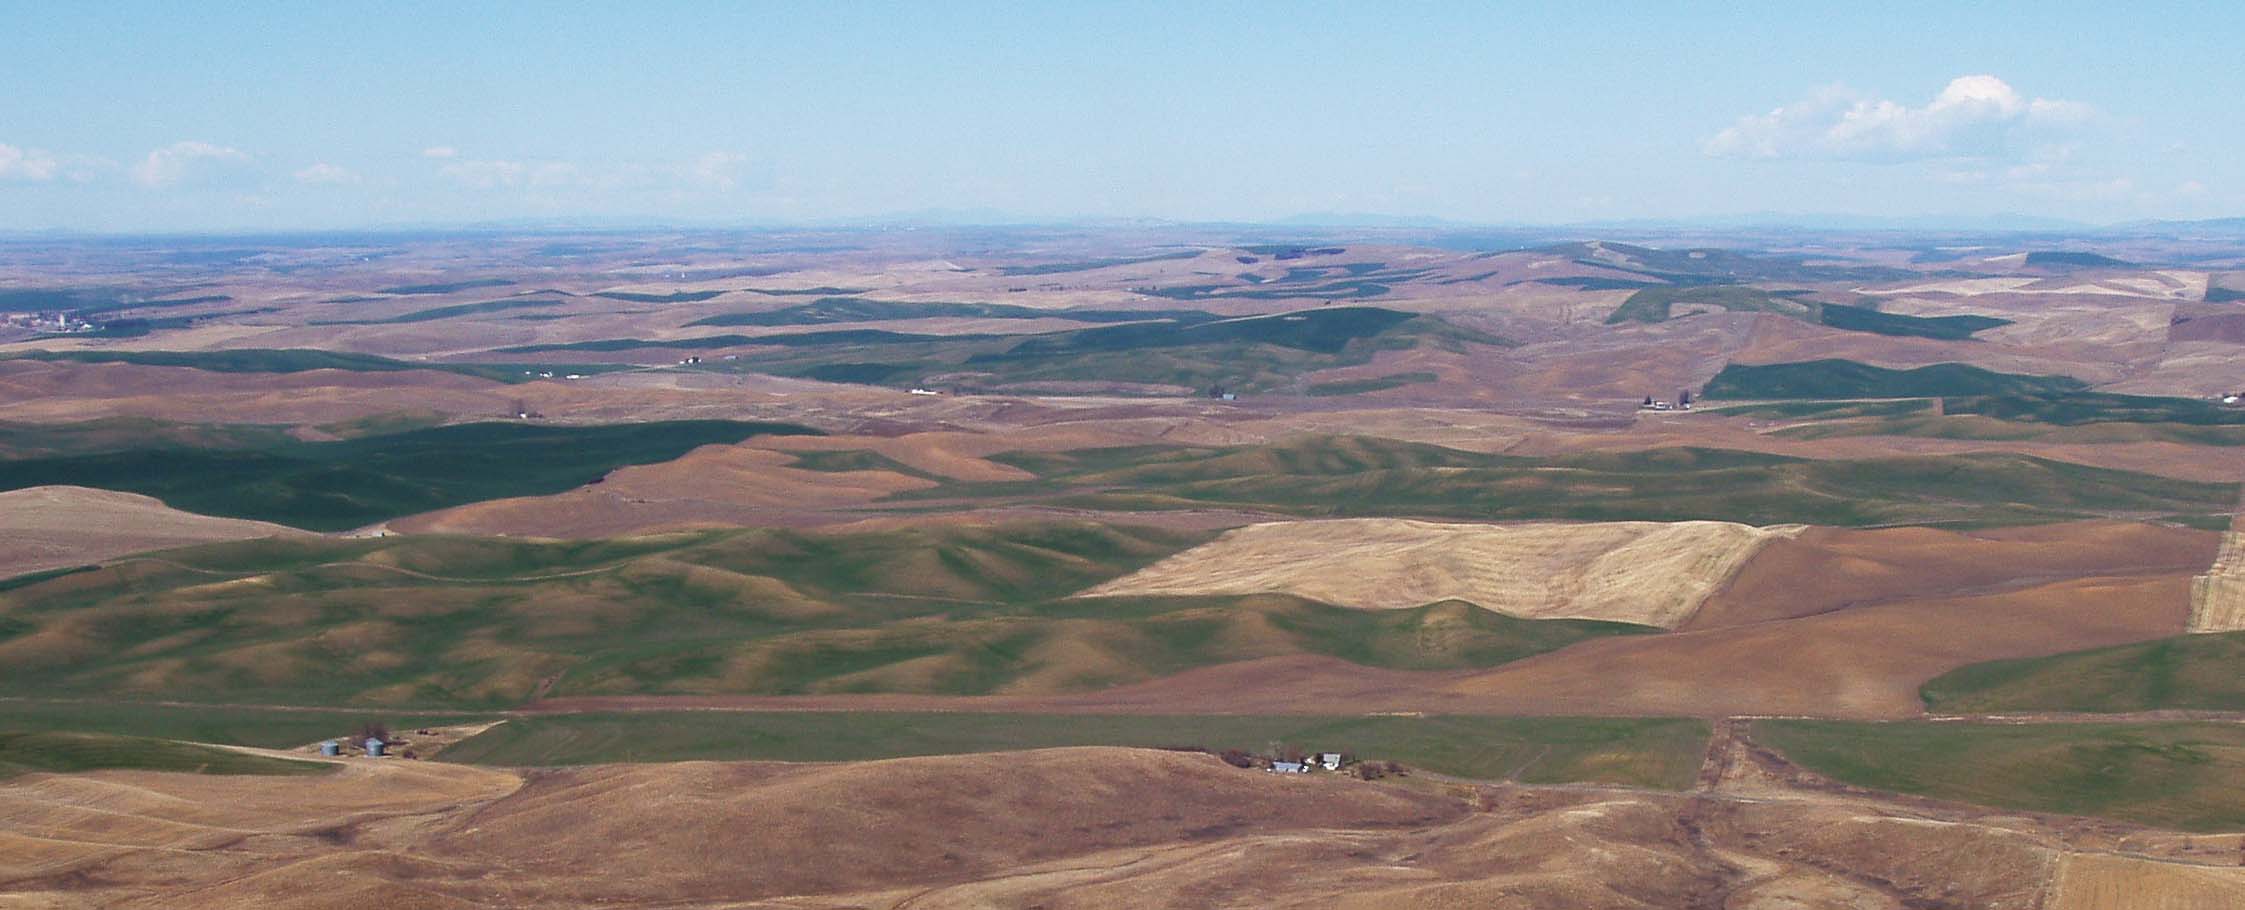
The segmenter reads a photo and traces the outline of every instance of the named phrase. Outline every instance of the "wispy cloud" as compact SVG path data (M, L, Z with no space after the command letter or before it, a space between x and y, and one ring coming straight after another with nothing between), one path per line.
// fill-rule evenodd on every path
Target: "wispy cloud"
M740 187L742 170L747 163L747 156L738 152L712 151L700 156L690 163L686 169L686 174L691 181L709 187L728 192Z
M577 164L558 161L483 160L461 159L450 161L439 168L438 173L465 187L476 189L529 188L554 188L584 183L584 172Z
M1712 156L1744 158L1807 158L1872 161L1896 161L1953 158L2017 158L2055 137L2079 131L2094 119L2094 109L2076 102L2027 96L1993 75L1965 75L1952 80L1930 102L1917 106L1865 95L1841 86L1826 87L1799 101L1760 114L1744 116L1706 141L1703 150Z
M459 156L459 152L455 147L439 145L423 149L421 153L422 157L433 159L453 159Z
M360 175L348 168L324 162L318 162L293 172L294 179L299 183L309 185L341 185L358 183L361 179Z
M53 180L62 173L62 163L53 155L37 149L25 149L0 142L0 180L43 182Z
M154 188L221 183L240 176L248 170L252 160L248 154L234 148L191 140L179 142L152 151L140 162L130 169L131 179L145 187Z

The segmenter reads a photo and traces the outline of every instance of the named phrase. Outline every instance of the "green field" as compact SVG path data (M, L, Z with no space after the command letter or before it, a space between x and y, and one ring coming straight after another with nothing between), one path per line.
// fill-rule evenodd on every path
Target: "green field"
M1724 520L1758 524L1798 523L1854 526L1899 523L2014 524L2068 519L2103 513L2212 514L2234 501L2235 485L2195 483L2006 454L1978 454L1857 460L1812 460L1724 450L1666 449L1541 459L1486 454L1376 438L1318 436L1269 445L1229 448L1153 447L1003 454L993 459L1037 474L1037 481L950 485L892 496L891 503L973 496L1121 510L1234 507L1320 517L1392 516L1477 519Z
M1574 620L1521 621L1454 601L1394 612L1350 610L1289 596L1068 598L1203 540L1208 536L1068 522L981 528L839 533L760 530L564 543L438 537L233 543L175 550L151 559L33 580L0 594L0 694L42 697L180 698L206 702L486 708L519 704L542 690L555 695L895 692L946 694L1085 691L1253 657L1314 653L1399 670L1490 667L1599 636L1648 633L1648 627Z
M336 767L330 764L250 755L216 747L151 738L100 733L68 732L12 732L0 730L0 781L31 772L71 773L100 770L147 770L219 775L299 775L331 773Z
M697 712L545 715L515 719L443 751L442 761L535 766L597 763L694 760L856 761L910 756L1093 745L1265 750L1275 743L1313 751L1344 751L1369 760L1390 760L1433 772L1482 779L1548 783L1594 782L1683 790L1694 778L1709 730L1705 721L1678 719L1503 718L1451 716L1152 716L854 712Z
M2011 324L2011 320L1975 315L1924 317L1887 313L1866 307L1826 303L1818 307L1817 320L1820 324L1839 329L1904 337L1918 337L1948 340L1967 340L1980 331Z
M1803 300L1801 291L1771 291L1738 285L1647 286L1634 293L1605 320L1610 325L1629 322L1656 323L1669 321L1676 306L1713 307L1732 312L1769 312L1842 330L1906 337L1964 340L1983 330L2009 324L2009 320L1973 315L1922 317L1882 312L1871 307ZM1607 289L1629 284L1609 281L1592 287Z
M1577 241L1543 248L1539 251L1571 257L1580 264L1652 277L1671 284L1688 286L1734 284L1741 282L1790 283L1815 282L1880 282L1916 279L1920 273L1886 266L1835 263L1827 259L1795 253L1776 254L1707 247L1661 249L1607 241Z
M286 427L250 424L196 424L135 417L115 417L67 423L27 423L0 421L0 459L15 460L126 451L146 448L251 449L290 445L295 441Z
M0 360L19 359L55 362L108 363L192 368L214 372L241 373L292 373L328 369L358 372L393 372L411 370L436 370L507 383L531 382L535 377L526 374L523 364L477 364L404 361L372 355L305 349L237 349L233 350L192 352L83 350L55 351L35 350L0 355ZM560 367L547 365L536 368L589 374L617 368L612 366L578 365Z
M1963 364L1947 363L1907 370L1895 370L1835 359L1754 366L1728 365L1705 386L1703 399L1876 399L1960 396L2055 395L2085 392L2086 384L2065 376L2037 376L1997 373Z
M609 353L652 350L705 350L750 346L769 346L787 348L815 348L905 345L951 344L989 340L1000 336L980 335L941 335L904 333L875 329L840 329L828 331L751 336L728 334L661 340L630 338L603 339L575 342L524 345L497 349L500 354L541 354L559 352L584 353Z
M816 433L795 425L725 421L677 421L624 425L580 426L497 423L455 425L321 443L270 440L255 448L160 444L120 450L83 452L0 461L0 490L57 484L78 485L151 495L177 508L205 514L265 520L315 530L344 530L403 515L495 498L556 493L594 481L617 467L668 461L702 445L738 442L755 435Z
M528 299L507 299L430 308L381 319L359 320L313 321L313 325L355 325L409 324L472 315L478 315L527 308L548 308L566 305L565 301L549 298L532 298Z
M1133 257L1110 258L1019 266L1001 266L997 270L1002 276L1037 276L1085 271L1117 266L1195 258L1202 254L1203 250L1191 249Z
M416 712L403 714L385 709L311 709L162 704L118 700L74 701L21 700L0 697L0 732L75 732L138 736L219 744L284 749L349 735L372 723L398 730L434 725L469 723L489 719L487 715Z
M1900 312L1880 312L1876 308L1803 299L1806 290L1764 290L1731 283L1701 283L1694 281L1680 285L1644 285L1611 279L1546 279L1551 283L1562 283L1587 290L1618 290L1640 288L1604 319L1607 326L1618 326L1628 320L1654 324L1674 318L1677 306L1746 312L1767 312L1853 333L1943 339L1956 343L1997 326L2009 326L2013 321L1991 317L1911 317Z
M509 286L515 284L513 280L496 278L485 278L446 283L432 283L397 286L380 289L380 293L395 295L438 295L473 289Z
M1814 420L1819 422L1774 431L1779 437L1807 439L1878 435L1957 439L2092 444L2171 442L2187 445L2245 446L2245 411L2195 399L2071 392L2067 393L1950 396L1941 399L1941 413L1934 413L1927 399L1863 401L1787 401L1709 409L1730 416Z
M1754 723L1754 737L1811 771L1857 786L2001 808L2104 817L2184 831L2245 831L2245 726L2211 723L2006 725L1935 722L1868 723L1772 719Z
M1774 430L1770 435L1795 439L1819 439L1856 436L1895 436L1992 441L2024 441L2097 445L2142 442L2171 442L2186 445L2232 446L2245 445L2245 426L2211 426L2175 423L2113 421L2065 425L2023 420L2009 420L1972 414L1945 414L1917 413L1895 416L1877 416L1854 419L1843 418Z
M780 348L732 363L705 366L845 382L917 386L940 374L945 387L971 391L1029 383L1104 382L1252 392L1297 390L1303 374L1367 362L1379 351L1434 346L1452 350L1507 342L1433 318L1373 307L1325 307L1275 315L1230 319L1172 317L1034 335L912 335L876 330L840 330L759 337L732 335L662 342L620 339L533 346L508 351L621 351L645 348L706 350L724 346L768 345ZM908 305L865 302L827 304L828 310L713 317L722 320L804 318ZM1105 315L1143 317L1163 314L1093 311Z
M2198 427L2222 427L2245 426L2245 409L2225 407L2210 401L2184 398L2072 392L2063 394L1974 396L1948 399L1944 408L1948 414L1985 416L2005 420L2068 426L2113 422L2171 424Z
M706 291L679 291L660 294L654 294L634 292L596 292L590 296L628 302L649 303L673 303L706 301L722 295L724 291L708 290Z
M2211 274L2204 300L2208 303L2216 303L2245 301L2245 272L2219 272Z
M1406 372L1365 379L1323 382L1309 385L1306 390L1306 394L1319 397L1352 395L1403 387L1414 384L1436 382L1439 378L1437 374L1430 372Z
M2245 632L2193 635L2034 658L1989 662L1962 667L1926 682L1920 693L1930 710L1945 713L2011 713L2053 711L2107 713L2178 709L2245 712Z
M1897 399L1862 401L1783 401L1704 408L1702 412L1738 417L1778 420L1843 420L1851 418L1914 416L1930 412L1935 402L1931 399Z
M1734 285L1684 287L1662 286L1644 288L1634 293L1606 319L1606 324L1613 325L1628 322L1657 323L1669 320L1676 306L1710 306L1733 312L1767 312L1812 319L1816 311L1816 304L1795 299L1793 295Z
M1028 319L1057 318L1086 322L1129 322L1162 321L1192 323L1212 321L1218 317L1198 310L1128 310L1032 307L1001 304L920 301L902 302L852 297L826 297L801 305L768 311L719 314L693 321L688 326L784 326L904 320L933 318Z

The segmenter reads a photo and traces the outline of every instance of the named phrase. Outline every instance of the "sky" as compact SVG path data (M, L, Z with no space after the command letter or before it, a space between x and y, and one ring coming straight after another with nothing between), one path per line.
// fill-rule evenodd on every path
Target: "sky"
M1253 222L1328 212L1423 216L1484 225L1834 214L1890 218L2050 217L2095 223L2245 215L2245 68L2236 57L2245 4L1977 3L1724 4L1454 3L682 3L64 3L0 0L0 230L139 232L321 229L530 221L764 225L920 217L977 220L1115 218Z

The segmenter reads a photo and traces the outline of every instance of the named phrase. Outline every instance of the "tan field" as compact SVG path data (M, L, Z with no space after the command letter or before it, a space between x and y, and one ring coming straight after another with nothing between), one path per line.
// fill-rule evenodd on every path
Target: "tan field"
M2067 855L2045 907L2049 910L2095 910L2124 907L2136 910L2224 910L2238 906L2239 894L2245 894L2245 869L2217 868L2128 857L2097 854Z
M81 487L51 486L0 492L0 578L41 571L93 564L133 553L208 542L302 535L307 532L270 523L206 516L175 510L150 497Z
M1415 777L1370 784L1335 775L1281 776L1227 767L1206 755L1109 748L1078 748L828 765L705 762L516 772L403 761L344 760L341 773L313 778L219 778L145 771L28 776L0 786L0 908L460 907L1089 908L1302 906L1340 908L1505 906L1557 910L1656 910L1699 906L1765 910L1852 910L1930 906L2089 908L2123 895L2165 902L2127 905L2192 910L2235 887L2238 871L2197 864L2234 850L2235 836L2200 837L1856 795L1745 773L1716 751L1696 793L1466 783Z
M2233 527L2224 537L2219 553L2207 572L2194 579L2192 591L2192 609L2188 631L2195 633L2213 633L2245 630L2245 528Z
M1456 598L1514 617L1592 619L1673 628L1688 621L1703 601L1769 540L1794 534L1795 529L1762 529L1722 522L1477 525L1386 519L1262 523L1228 532L1221 538L1085 592L1090 596L1290 593L1336 605L1368 609L1401 609Z

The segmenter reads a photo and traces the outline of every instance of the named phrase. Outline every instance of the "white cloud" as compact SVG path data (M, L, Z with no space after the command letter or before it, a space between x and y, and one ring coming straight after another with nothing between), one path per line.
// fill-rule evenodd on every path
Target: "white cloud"
M504 161L461 161L441 166L439 173L465 186L485 189L520 185L525 167L520 162Z
M422 157L433 159L450 159L459 157L458 149L450 146L434 146L423 149L421 153Z
M1804 99L1763 114L1745 116L1705 142L1704 151L1711 156L1749 158L1808 158L1877 161L1953 158L2011 158L2023 155L2048 138L2084 127L2096 112L2077 102L2025 96L1993 75L1966 75L1954 79L1930 101L1921 107L1867 96L1839 86L1823 88Z
M734 152L713 151L696 158L685 171L693 182L727 192L734 190L740 185L742 170L748 160L746 155Z
M481 160L456 160L439 167L438 173L464 186L477 189L519 188L555 188L584 183L583 171L576 165L568 162L547 161Z
M24 149L0 142L0 180L13 180L43 182L55 179L62 172L62 164L54 155L35 149Z
M318 162L296 171L292 174L297 182L310 185L338 185L358 183L361 178L356 172L344 167L323 162Z
M150 188L160 188L188 184L201 184L222 182L245 171L251 162L249 155L237 149L198 141L182 141L150 152L141 162L131 168L130 175L135 182Z

